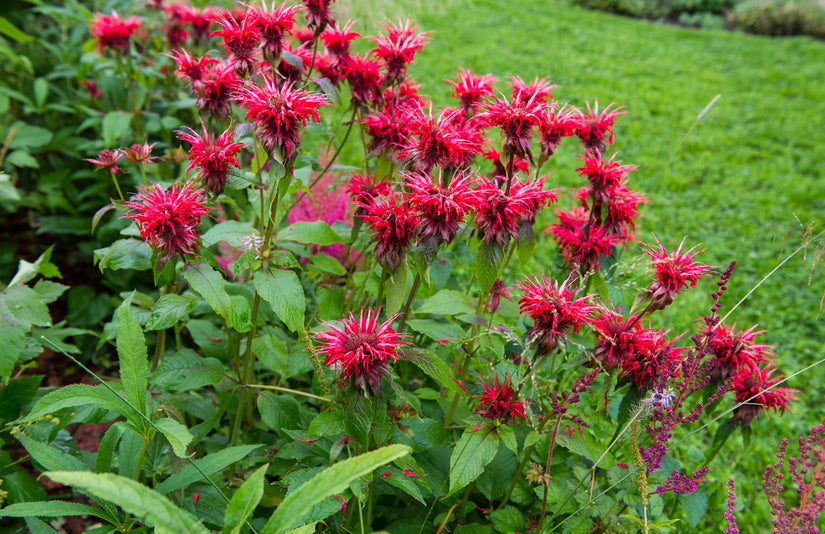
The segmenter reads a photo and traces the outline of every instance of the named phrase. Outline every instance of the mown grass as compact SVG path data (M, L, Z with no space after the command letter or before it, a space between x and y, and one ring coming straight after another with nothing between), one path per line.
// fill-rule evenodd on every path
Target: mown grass
M821 88L825 75L825 44L808 38L772 39L719 31L701 31L665 26L589 11L557 1L514 0L506 3L490 0L439 3L439 9L403 8L391 5L386 13L395 17L410 13L423 29L434 30L432 43L417 57L411 71L437 103L449 103L449 86L440 80L453 77L458 67L493 73L502 81L512 72L527 80L541 75L560 85L555 97L581 107L597 98L601 106L616 102L628 112L617 120L615 148L621 160L641 166L631 177L631 185L649 196L638 235L647 242L653 233L664 242L705 243L704 261L723 267L734 260L738 263L724 302L726 311L800 243L804 228L825 217L825 174L823 170L825 98ZM813 268L815 251L796 257L766 282L730 318L742 329L757 323L768 331L763 342L775 345L780 369L788 375L822 358L825 324L818 316L824 287L822 265ZM802 390L793 415L762 417L754 423L754 436L747 447L737 435L712 465L709 513L699 530L719 530L724 494L722 484L730 473L736 475L741 501L747 503L739 523L752 531L766 530L770 520L766 499L759 494L764 466L771 461L780 437L794 438L825 417L825 365L801 375L783 385ZM695 318L706 312L715 285L708 280L667 311L667 324L688 332ZM583 185L575 173L577 145L567 140L549 166L555 172L550 182L562 186ZM687 458L690 449L705 450L712 433L701 433L673 454ZM718 93L722 98L674 154L681 140L705 107ZM549 259L554 245L546 240L541 255Z

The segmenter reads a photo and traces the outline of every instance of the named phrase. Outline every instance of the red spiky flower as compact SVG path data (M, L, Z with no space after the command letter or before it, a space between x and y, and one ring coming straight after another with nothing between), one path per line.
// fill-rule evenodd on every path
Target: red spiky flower
M183 185L174 184L167 190L156 184L140 187L140 193L124 205L133 211L125 216L134 220L140 229L141 237L153 247L162 263L178 256L194 258L199 254L200 239L198 228L201 217L210 213L204 202L201 189L196 190L188 183Z
M369 204L360 205L367 211L364 219L370 226L373 231L373 238L376 243L376 259L390 271L394 271L406 257L406 251L414 238L419 219L413 210L405 203L400 201L396 193L392 192L389 196L376 198Z
M325 27L334 23L334 16L330 9L330 5L336 0L301 0L305 9L304 15L307 21L307 26L311 29L322 32Z
M525 403L517 399L510 377L506 376L502 383L496 373L489 386L483 379L479 379L484 389L481 395L473 396L481 401L474 409L476 413L486 418L498 420L503 423L514 422L519 418L526 420L525 409Z
M321 343L315 350L326 356L325 363L330 368L339 372L342 382L348 382L367 393L377 394L380 389L380 377L389 375L388 363L392 360L398 361L397 350L407 343L406 334L396 332L390 325L397 316L393 316L383 323L378 322L379 311L371 309L362 309L357 318L351 313L343 319L340 327L328 322L322 323L325 328L312 336Z
M159 157L153 157L151 154L154 147L158 143L149 144L147 140L144 144L133 144L128 147L120 149L120 153L126 156L127 160L139 163L157 163L163 160Z
M694 287L701 276L709 276L713 267L694 260L704 249L696 251L697 245L683 253L684 239L672 253L668 253L664 246L654 237L656 241L656 247L644 244L642 246L647 254L651 257L655 278L647 287L647 293L651 300L652 309L662 309L673 302L675 295L688 286Z
M592 317L591 324L595 335L596 343L594 351L594 358L605 370L610 370L619 366L625 361L631 359L633 354L645 351L651 341L650 330L644 327L638 313L625 316L611 305L610 309L603 307L599 308L596 316Z
M440 164L444 167L452 166L459 167L466 161L468 153L478 152L481 148L476 138L467 131L456 127L457 119L462 116L461 110L451 109L445 109L435 118L430 104L426 113L422 107L411 108L408 115L409 143L403 157L407 158L425 172L429 172L435 164Z
M399 21L397 25L393 22L383 25L387 32L386 36L382 34L371 38L377 47L371 53L383 60L387 71L386 77L388 83L394 84L403 80L406 74L407 67L412 61L416 53L421 51L429 40L427 36L430 32L415 33L419 25L414 25L408 20L403 22Z
M500 99L495 97L487 102L484 107L486 111L478 115L477 119L490 126L500 126L505 153L508 157L513 154L520 157L527 157L532 160L530 151L533 128L541 124L544 119L545 109L550 105L539 101L537 94L525 99L518 93L511 103L503 94Z
M590 324L590 314L597 308L591 303L592 295L576 298L576 292L568 287L566 282L561 284L543 274L533 278L527 277L517 285L526 293L520 299L519 305L523 315L528 315L534 320L534 326L529 335L535 339L539 346L539 351L545 354L555 349L564 342L565 336L569 333L579 331L580 326Z
M590 195L594 200L600 204L607 201L611 191L619 185L628 173L636 169L637 165L621 165L620 162L615 161L616 153L606 161L602 158L602 153L597 151L588 151L583 155L578 155L585 165L576 169L580 175L587 177L591 185Z
M192 144L189 156L190 162L187 171L197 166L200 172L208 190L215 195L221 194L224 189L230 165L240 167L235 155L247 144L233 142L234 127L230 127L219 136L211 136L202 120L203 133L202 137L190 128L189 133L182 131L177 132L179 139Z
M324 45L327 50L334 58L341 59L350 55L351 42L362 35L357 32L351 30L354 25L354 21L347 21L342 29L337 22L334 26L326 28L321 35Z
M284 40L288 35L294 24L296 15L302 9L297 5L289 5L285 2L276 7L275 0L268 6L265 0L263 0L263 9L259 9L248 6L255 14L255 25L260 38L260 48L266 60L273 61L279 57L284 47Z
M667 340L667 331L661 330L643 329L634 335L632 348L633 350L627 353L621 363L622 371L620 375L629 377L640 392L649 389L657 378L663 375L668 376L678 376L678 362L684 358L687 349L673 347L674 340Z
M453 88L452 96L460 99L460 106L465 111L465 115L468 119L475 114L484 97L493 96L494 94L493 85L497 79L492 74L478 75L473 73L468 69L460 69L458 73L456 81L450 80L446 80Z
M788 410L790 402L799 398L793 394L800 391L796 389L773 387L785 377L781 374L772 376L777 370L769 363L762 368L748 365L744 366L735 374L733 388L735 392L737 402L741 403L746 402L735 410L734 419L748 425L762 410L766 411L772 409L776 412Z
M434 238L444 242L450 242L455 236L468 211L474 209L478 202L477 194L468 188L476 178L472 173L465 173L460 171L453 175L448 185L444 186L441 171L435 181L427 174L416 172L405 173L401 176L407 180L406 184L410 191L406 198L407 203L417 209L420 215L419 228L419 234L425 240Z
M187 50L172 50L170 57L174 59L177 65L175 73L178 77L186 79L190 82L192 89L195 94L200 95L204 92L204 79L209 72L210 65L219 63L218 59L207 56L196 58Z
M504 193L495 182L488 179L480 179L476 191L479 201L476 206L477 215L475 223L481 237L488 243L495 241L498 245L503 246L507 244L510 238L518 238L521 222L532 213L534 213L534 199L530 196L518 195L523 189L513 188L509 195Z
M297 157L297 150L300 144L300 135L299 128L305 126L308 120L319 121L317 108L330 103L324 95L293 88L293 84L286 84L280 87L272 80L267 78L262 85L248 82L235 93L241 105L247 110L246 119L254 120L260 132L262 145L270 153L277 149L286 161Z
M214 17L215 22L219 25L221 29L213 32L212 36L219 36L223 38L224 47L229 53L228 62L232 64L236 72L241 78L254 71L254 64L256 60L256 54L260 38L255 11L247 10L244 16L239 20L234 17L230 11L226 11Z
M223 120L229 114L232 96L241 82L232 65L227 63L218 63L209 68L199 84L192 84L198 95L197 103L200 111L208 113L218 120Z
M587 113L580 116L580 121L576 133L584 144L587 150L594 150L600 152L604 152L606 145L605 141L607 138L607 145L612 147L614 139L613 126L616 117L626 112L621 111L622 107L611 109L614 103L610 104L600 112L598 101L597 100L591 108L590 102L586 103L587 107Z
M543 78L536 77L532 82L526 82L519 76L513 75L509 84L513 88L511 97L513 101L513 105L520 105L532 101L547 103L553 99L552 90L558 87L558 86Z
M541 156L541 162L553 155L564 137L570 137L575 135L580 119L580 113L576 108L568 106L565 104L558 108L552 107L547 110L546 116L539 125Z
M367 106L372 102L376 101L381 94L381 79L380 66L374 59L357 54L352 54L341 60L340 64L343 77L348 81L351 91L351 99L362 106Z
M601 259L610 255L614 246L621 242L622 236L611 232L606 226L594 224L588 224L588 212L581 208L575 208L569 211L556 210L559 222L551 226L546 232L552 234L560 249L564 254L567 262L576 267L584 273L599 268Z
M366 211L366 207L373 203L376 198L390 195L392 191L389 184L377 178L375 174L370 174L365 171L352 173L348 181L349 184L348 189L350 196L352 202L358 206L356 215L363 215Z
M736 332L736 324L729 326L722 322L710 328L704 327L704 334L707 338L709 353L717 356L717 366L719 377L723 380L733 375L740 369L746 366L758 366L758 362L770 362L773 355L772 347L755 342L756 337L766 332L765 330L756 331L757 325L741 332Z
M368 136L368 147L370 151L370 157L384 154L396 161L407 145L407 124L406 115L396 106L385 106L381 113L370 114L364 117L365 132Z
M98 45L98 49L101 54L108 48L120 53L128 53L130 46L130 42L134 32L140 29L140 18L136 16L131 16L125 19L121 18L114 9L111 15L106 15L102 13L98 12L90 22L90 29L93 36L97 39Z
M211 31L214 7L208 6L202 9L191 6L184 6L182 15L184 23L189 26L197 37L202 42L206 42L209 38Z

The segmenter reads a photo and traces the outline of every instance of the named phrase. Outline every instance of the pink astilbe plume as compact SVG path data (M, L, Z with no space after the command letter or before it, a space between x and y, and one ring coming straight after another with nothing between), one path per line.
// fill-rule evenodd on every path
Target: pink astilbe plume
M414 211L393 192L389 196L376 198L369 204L360 204L367 211L363 218L369 225L373 232L373 239L376 244L375 256L378 261L390 271L394 271L406 257L406 251L414 239L419 220Z
M370 309L362 309L357 318L352 313L342 319L344 325L340 327L328 322L323 323L324 330L317 332L312 336L321 344L315 349L326 356L325 362L330 368L339 372L342 382L348 382L365 392L378 393L380 389L380 379L382 375L389 375L388 363L392 360L398 361L397 350L407 343L406 334L397 332L390 326L396 316L392 316L382 323L378 322L379 311Z
M214 17L214 21L219 25L221 29L213 32L212 36L219 36L223 38L224 47L229 53L228 62L232 64L236 72L240 77L244 77L253 72L258 47L260 39L260 35L256 24L257 16L253 10L247 10L244 16L239 20L232 16L231 12L226 11Z
M475 413L489 419L495 419L505 424L509 422L516 422L519 418L526 421L525 403L518 400L510 377L506 376L504 380L500 381L497 373L488 385L483 379L479 379L484 389L481 394L473 396L481 401L474 409Z
M485 111L475 117L488 126L500 126L503 142L503 151L507 157L514 155L521 157L526 157L532 161L531 146L531 139L534 128L543 122L545 111L549 105L540 101L536 95L526 99L521 97L521 93L518 93L511 103L502 94L501 98L493 97L484 106Z
M789 404L794 400L798 400L794 393L800 392L796 389L773 387L785 377L781 374L772 376L777 370L768 363L762 368L755 365L742 366L734 376L734 387L737 403L747 403L740 406L734 411L734 420L739 421L747 425L762 411L772 409L776 412L789 410Z
M600 112L597 100L591 108L590 102L586 103L588 113L580 115L579 124L577 128L576 133L584 144L586 150L604 152L607 147L612 147L614 139L613 125L616 117L626 112L621 111L622 106L612 109L611 108L615 103L611 103Z
M596 306L590 303L592 295L577 298L575 290L569 288L566 282L561 284L543 274L532 278L528 277L521 281L518 285L526 294L520 298L519 305L523 316L528 315L534 320L534 326L529 335L535 339L539 345L539 352L545 354L550 352L563 344L567 334L578 332L581 326L590 324L592 313L596 310Z
M468 187L474 183L476 176L471 173L465 173L460 171L453 175L448 185L444 186L442 173L432 178L427 174L415 172L403 174L402 178L406 180L406 185L409 190L406 200L409 205L417 209L420 217L419 226L419 234L424 241L433 238L445 242L450 242L455 236L468 211L474 209L478 202L477 194Z
M485 97L489 97L494 95L494 90L493 85L497 79L492 74L476 75L468 69L460 69L456 80L445 80L453 87L452 96L460 99L460 107L465 111L465 115L468 119L476 114Z
M275 0L268 6L266 0L262 0L262 10L248 5L247 6L254 15L255 27L259 35L260 47L264 58L268 61L274 61L280 56L283 49L285 40L288 36L290 31L295 23L295 18L301 9L299 5L290 5L285 2L278 6Z
M662 309L672 303L676 295L689 286L693 288L701 276L709 276L713 267L694 260L704 249L696 251L697 245L683 253L684 240L670 254L655 236L656 246L642 244L643 249L651 257L655 280L649 284L646 291L651 300L651 309Z
M300 135L299 128L305 126L308 120L319 121L317 108L330 103L323 94L309 92L294 88L291 83L279 87L273 80L266 78L261 86L247 81L243 87L236 92L236 96L241 106L247 110L246 119L254 121L260 132L262 144L269 154L276 150L288 161L295 158L300 144Z
M388 83L395 84L403 80L406 75L407 66L412 62L416 53L421 51L429 40L427 36L430 32L415 33L419 25L414 25L408 20L403 22L399 21L397 25L391 22L383 26L387 32L387 36L380 34L371 38L377 47L371 53L382 60L386 68L386 78Z
M220 135L216 136L211 135L202 121L203 137L190 129L188 133L184 131L177 132L179 138L191 144L189 157L190 161L187 172L193 168L197 167L208 190L216 196L223 192L230 166L240 167L235 155L247 144L243 143L233 142L234 132L234 127L230 127Z
M111 15L106 15L102 13L98 12L90 22L90 29L92 34L96 39L98 43L98 49L101 54L106 50L110 49L120 53L126 53L129 51L131 39L133 35L140 27L140 18L136 16L131 16L125 19L121 18L114 10Z
M158 254L159 259L164 262L177 256L196 258L199 252L200 242L198 227L201 217L209 214L202 196L203 191L188 183L183 185L174 184L168 190L156 185L140 187L140 193L124 205L133 211L125 216L132 219L137 223L142 238L147 241Z

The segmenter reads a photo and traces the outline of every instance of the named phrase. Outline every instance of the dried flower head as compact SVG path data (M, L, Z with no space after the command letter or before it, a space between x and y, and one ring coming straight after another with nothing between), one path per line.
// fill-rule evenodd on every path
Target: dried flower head
M124 173L121 168L117 164L123 154L118 150L113 151L108 149L105 149L99 152L96 159L92 158L86 158L85 161L95 164L97 166L95 170L99 170L107 167L112 174L122 174Z
M150 144L149 146L148 141L143 144L132 144L130 147L121 149L120 152L130 161L138 163L157 163L161 161L161 157L152 157L151 154L152 150L157 143Z

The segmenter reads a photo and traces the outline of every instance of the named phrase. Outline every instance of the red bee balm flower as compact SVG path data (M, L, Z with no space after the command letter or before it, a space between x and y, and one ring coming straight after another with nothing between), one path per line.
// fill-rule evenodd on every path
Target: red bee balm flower
M684 357L686 348L676 348L672 346L675 339L669 341L666 336L668 331L648 329L644 329L634 333L631 346L632 351L623 356L621 377L627 375L636 385L639 391L648 390L653 384L655 379L665 373L678 373L677 362Z
M254 9L256 27L260 37L260 46L265 58L270 61L278 58L283 50L284 40L295 23L295 15L300 11L300 7L296 5L289 5L285 2L276 8L274 0L269 8L264 0L262 10Z
M349 56L351 42L362 35L356 32L351 31L355 21L348 21L342 29L337 23L332 27L328 28L320 35L328 52L335 58L343 58Z
M141 235L158 253L161 260L168 260L178 255L195 258L199 251L200 239L197 228L201 217L209 214L202 198L202 190L193 190L193 186L188 183L182 186L175 184L166 190L157 185L149 187L141 187L141 193L136 196L133 201L126 202L125 206L135 211L125 216L133 219L139 226Z
M131 37L140 27L140 18L135 16L131 16L126 19L122 19L114 10L111 16L98 12L90 23L90 28L91 32L97 40L100 53L103 53L105 49L111 49L121 53L125 53L129 51Z
M426 36L429 32L415 33L418 27L408 20L404 22L399 21L397 25L391 22L383 26L387 31L387 36L380 34L376 37L370 38L376 43L376 48L371 53L384 61L387 71L387 78L390 83L400 82L405 77L407 67L412 61L416 53L421 51L429 40Z
M673 302L675 295L683 290L686 286L695 287L700 276L709 276L712 267L708 265L694 261L695 257L705 249L694 252L698 245L683 253L684 240L672 253L668 253L664 246L656 239L657 249L649 245L643 245L652 260L656 280L650 283L647 288L653 309L662 309Z
M755 331L757 324L742 332L735 332L736 324L729 326L721 323L705 331L709 344L709 352L717 357L717 368L721 378L725 379L734 374L745 366L757 366L758 362L768 362L773 355L771 346L759 344L754 341L756 337L765 332L765 330Z
M343 319L342 328L324 321L325 330L312 335L322 344L317 350L326 355L325 364L331 368L340 372L341 378L366 392L379 393L381 376L390 374L387 364L390 360L398 360L397 350L407 343L404 339L406 334L396 332L390 325L397 316L393 316L379 326L377 310L362 309L357 319L352 313Z
M442 178L440 174L435 184L431 177L425 174L412 172L405 175L410 192L406 199L408 203L418 209L421 218L419 228L421 237L425 239L436 238L446 242L452 241L458 231L460 223L464 220L466 213L474 207L478 202L475 192L471 191L468 186L472 183L474 176L460 171L455 174L447 187L442 187Z
M265 79L263 86L248 82L236 94L241 105L247 109L246 119L253 119L261 132L261 141L265 149L271 153L276 149L288 160L297 156L297 149L300 144L299 127L305 126L308 119L318 122L319 118L317 110L318 106L330 104L325 95L294 89L291 83L279 88L272 79Z
M199 168L207 188L217 196L223 192L230 164L239 167L238 161L234 156L247 144L232 142L234 131L232 126L219 136L211 136L202 121L203 133L203 138L189 128L189 133L181 131L177 132L180 139L191 144L189 171L195 166Z
M497 419L505 423L512 421L516 421L517 417L526 420L524 408L524 402L516 400L516 395L509 376L505 378L503 382L499 381L498 375L496 375L490 385L479 379L484 388L482 395L474 396L482 401L475 408L476 413L490 419Z
M485 105L486 111L478 115L478 119L491 126L500 126L504 145L504 152L508 155L514 155L522 157L530 157L531 138L534 126L540 125L545 119L545 110L550 105L540 101L537 94L533 94L530 98L523 98L522 90L516 93L511 104L505 97L492 99Z
M330 10L330 5L335 0L302 0L305 10L305 15L309 28L322 30L326 26L334 23L333 13Z
M369 224L373 231L373 238L376 242L376 259L391 271L395 270L405 258L407 249L413 240L419 219L406 203L399 203L398 198L394 192L390 196L375 199L369 204L362 204L367 213L363 218Z
M785 388L773 388L783 377L782 373L773 378L772 376L776 369L771 369L771 363L762 368L755 366L743 366L734 377L734 387L737 403L747 402L736 409L734 419L748 425L758 414L761 409L773 409L775 412L789 410L788 406L791 401L799 399L793 394L800 390Z
M491 74L477 75L468 70L460 69L456 81L450 80L446 80L453 88L452 96L460 99L460 105L467 115L468 118L475 113L483 98L494 94L493 89L493 85L497 79Z
M617 116L624 113L621 107L610 109L614 104L612 103L599 113L599 106L597 100L592 108L587 102L587 114L580 117L579 124L576 133L583 142L586 149L600 152L604 152L606 147L605 142L606 137L611 148L614 140L613 128L613 124Z
M224 47L229 53L229 60L238 75L243 77L250 73L254 70L255 57L260 38L256 24L257 17L254 11L247 11L240 21L236 20L228 10L213 19L222 28L211 35L223 37Z
M569 332L578 332L581 325L590 323L590 314L597 308L588 302L592 298L592 294L581 298L575 298L575 292L567 287L566 283L560 284L545 275L541 275L532 279L527 278L517 285L527 294L520 298L520 308L523 315L529 315L534 321L534 328L529 335L537 337L542 353L547 353L554 349L564 340L564 336Z

